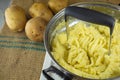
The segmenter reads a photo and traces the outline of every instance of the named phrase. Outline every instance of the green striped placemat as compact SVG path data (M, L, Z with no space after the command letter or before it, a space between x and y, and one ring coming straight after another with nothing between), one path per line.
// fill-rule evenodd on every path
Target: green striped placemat
M3 48L17 48L27 50L32 50L41 51L45 51L44 45L43 42L34 42L27 39L29 38L25 37L20 37L10 36L0 35L0 47Z
M9 30L9 29L6 24L5 24L1 30L0 33L0 80L39 80L40 74L41 74L42 66L44 61L45 53L44 43L42 42L36 42L29 40L26 36L24 31L19 33L15 33ZM18 2L20 1L22 0L18 0ZM25 3L26 0L24 0Z

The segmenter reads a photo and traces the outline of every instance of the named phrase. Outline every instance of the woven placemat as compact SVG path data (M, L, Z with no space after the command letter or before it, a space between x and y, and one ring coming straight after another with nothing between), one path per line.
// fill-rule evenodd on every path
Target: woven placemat
M0 32L0 80L39 80L40 75L44 59L45 54L45 50L43 42L34 42L29 40L26 36L24 32L25 31L18 33L14 33L10 31L5 23L2 30ZM27 15L29 16L28 14L28 10L31 5L35 2L43 2L45 3L49 0L12 0L10 5L13 4L19 5L25 9ZM119 4L120 2L120 0L95 0L98 1L113 2L115 4ZM69 0L69 4L76 3L74 2L87 1L96 1L94 0Z
M24 32L25 31L18 33L11 32L6 24L7 23L5 23L2 30L0 32L0 80L39 80L40 75L43 63L44 62L45 50L43 42L42 43L38 42L34 42L29 40L26 36ZM12 0L10 5L12 4L16 4L24 8L27 14L28 9L32 4L35 1L29 0Z

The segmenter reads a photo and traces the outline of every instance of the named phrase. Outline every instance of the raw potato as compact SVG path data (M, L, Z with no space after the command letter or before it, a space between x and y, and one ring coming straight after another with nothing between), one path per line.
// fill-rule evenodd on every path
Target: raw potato
M33 17L38 17L38 16L43 18L44 19L48 22L53 16L52 12L50 10L45 4L41 3L35 3L30 7L29 12L30 16Z
M22 31L25 27L26 21L27 21L24 9L16 5L12 5L5 10L5 14L6 22L8 26L12 31L17 32Z
M27 23L25 28L25 32L27 36L30 40L39 42L43 41L43 36L46 25L47 24L45 20L39 17L37 17L30 19Z
M68 3L68 0L49 0L48 3L49 6L54 13L56 13L60 11L62 9L66 7L67 7Z

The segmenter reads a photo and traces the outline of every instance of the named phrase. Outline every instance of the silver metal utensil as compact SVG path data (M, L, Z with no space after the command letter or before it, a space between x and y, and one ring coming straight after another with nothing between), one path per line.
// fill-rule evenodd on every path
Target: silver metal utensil
M113 32L115 20L112 16L99 12L91 9L81 7L73 6L68 6L65 10L65 20L66 26L67 38L68 40L69 34L69 28L68 24L67 17L70 16L77 18L84 21L93 23L102 25L106 26L110 28L110 38L109 42L110 40L109 47L109 55L111 53L110 49L111 41L111 37Z

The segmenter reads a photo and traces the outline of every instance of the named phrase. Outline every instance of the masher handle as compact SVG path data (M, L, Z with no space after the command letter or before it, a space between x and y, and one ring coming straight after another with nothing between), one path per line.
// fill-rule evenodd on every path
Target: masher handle
M71 16L79 19L85 21L97 24L108 26L110 29L110 34L111 36L114 28L115 19L111 16L97 11L90 9L81 7L73 6L68 6L65 10L65 21L67 21L67 16Z

